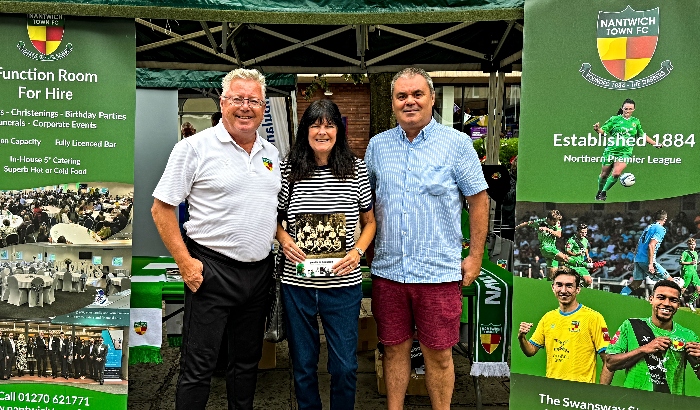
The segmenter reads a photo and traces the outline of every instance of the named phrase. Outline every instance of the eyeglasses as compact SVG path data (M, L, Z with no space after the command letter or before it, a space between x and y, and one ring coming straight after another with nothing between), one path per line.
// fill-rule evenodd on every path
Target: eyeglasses
M226 96L221 96L225 99L229 100L230 105L238 107L243 106L244 102L247 101L249 107L254 108L259 108L265 105L265 101L252 98L244 98L236 97L234 98Z

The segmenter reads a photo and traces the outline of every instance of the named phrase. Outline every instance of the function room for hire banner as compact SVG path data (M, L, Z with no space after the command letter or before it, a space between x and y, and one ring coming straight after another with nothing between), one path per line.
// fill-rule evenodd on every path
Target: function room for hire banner
M518 201L592 203L596 201L602 164L613 164L636 177L635 185L627 188L612 180L606 190L608 202L626 202L673 197L699 192L700 181L687 177L695 173L700 162L700 135L696 113L700 112L700 84L697 80L700 57L694 50L700 39L700 27L697 23L700 3L692 0L662 1L590 1L573 4L550 0L526 0L525 7L528 29L524 37L521 134L519 156ZM631 118L620 124L609 123L627 99L634 101Z
M0 383L4 408L125 409L127 401L128 315L130 292L129 268L131 263L131 215L133 199L133 185L135 94L135 31L134 20L45 14L0 14L0 201L4 220L9 220L11 232L3 235L0 253L0 276L6 278L8 298L0 300L0 331L12 330L20 346L15 361L5 362L15 376ZM59 347L75 350L64 362L52 356L55 334ZM33 345L48 344L46 365L37 367L39 349ZM93 360L89 352L93 349L100 352ZM102 212L99 229L94 220ZM67 322L58 319L66 317L74 318Z

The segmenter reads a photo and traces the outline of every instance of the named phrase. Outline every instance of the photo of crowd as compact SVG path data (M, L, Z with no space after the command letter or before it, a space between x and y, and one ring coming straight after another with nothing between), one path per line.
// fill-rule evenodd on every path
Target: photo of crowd
M647 228L659 223L657 213L663 210L667 216L660 223L664 232L663 237L657 241L656 252L652 259L662 267L658 269L669 274L650 275L641 286L647 291L643 296L648 296L648 292L657 280L667 278L684 278L682 259L684 251L688 251L688 240L696 237L700 231L700 215L689 209L694 203L694 196L644 202L638 209L623 209L613 212L603 212L592 209L592 205L566 204L518 203L518 227L516 237L514 275L539 279L546 278L548 269L553 269L547 261L547 236L538 225L546 225L548 216L555 212L561 216L555 223L558 228L557 235L552 235L556 248L568 257L576 256L571 251L571 244L580 235L581 227L585 227L585 252L587 265L583 268L585 272L579 272L584 278L587 272L590 278L586 284L597 289L620 292L626 285L631 284L638 246ZM686 291L688 287L682 282L681 287ZM697 299L693 298L693 308ZM697 270L697 262L693 266Z
M94 304L109 304L108 296L130 289L131 240L133 207L133 185L117 184L80 183L0 193L0 220L3 227L0 232L0 317L17 319L54 317Z
M127 381L126 367L122 365L122 358L127 359L122 353L125 346L121 328L70 326L55 325L48 321L2 321L0 325L0 380L10 380L14 383L33 382L70 384L117 393L126 393ZM106 385L106 387L93 387Z

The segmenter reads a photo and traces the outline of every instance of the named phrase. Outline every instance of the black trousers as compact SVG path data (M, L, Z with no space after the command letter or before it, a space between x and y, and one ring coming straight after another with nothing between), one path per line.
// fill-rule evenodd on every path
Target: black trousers
M38 375L41 376L46 376L47 364L48 366L46 353L41 354L37 355L36 360L37 358L37 367Z
M188 247L191 255L203 262L203 282L197 292L193 293L185 285L185 307L183 321L183 341L181 350L180 369L176 397L176 410L204 410L209 396L211 378L215 369L222 337L226 337L228 344L228 364L226 374L228 410L252 410L257 378L257 365L261 357L265 318L269 308L274 262L272 255L261 261L248 263L236 261L189 240Z
M54 378L58 376L59 376L59 370L58 364L62 357L60 356L58 351L51 350L48 354L51 362L52 374Z

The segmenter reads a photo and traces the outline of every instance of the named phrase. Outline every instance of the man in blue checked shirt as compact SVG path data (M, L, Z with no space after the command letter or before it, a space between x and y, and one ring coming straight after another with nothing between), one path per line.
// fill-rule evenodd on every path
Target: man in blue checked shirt
M392 81L392 106L399 126L371 138L365 157L370 180L376 196L375 210L377 222L375 256L372 263L373 283L372 309L378 325L378 337L385 346L384 361L387 391L387 405L390 410L402 409L410 374L410 349L416 332L425 359L426 383L433 409L449 409L455 379L451 348L459 339L459 324L462 306L461 285L470 285L479 274L487 230L489 211L487 187L478 158L468 135L437 123L432 117L435 95L432 79L423 69L407 68L396 74ZM469 205L471 236L470 256L461 261L462 237L460 221L462 206L460 194L465 196Z

